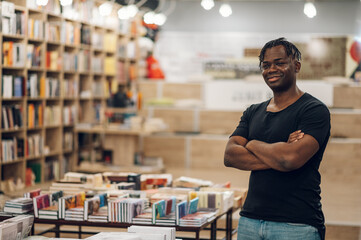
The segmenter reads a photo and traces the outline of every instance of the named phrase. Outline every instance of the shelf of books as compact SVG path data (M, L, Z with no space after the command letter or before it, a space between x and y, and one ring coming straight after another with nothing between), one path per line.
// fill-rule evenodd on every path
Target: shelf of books
M76 124L103 124L107 100L120 84L127 85L136 79L136 34L130 31L131 22L126 21L122 22L117 18L108 19L100 16L96 11L101 1L73 1L71 6L61 7L58 0L49 0L47 5L43 7L37 6L35 0L1 1L1 24L2 30L0 34L1 54L1 91L0 111L1 121L1 169L0 173L1 190L7 191L59 179L78 163Z

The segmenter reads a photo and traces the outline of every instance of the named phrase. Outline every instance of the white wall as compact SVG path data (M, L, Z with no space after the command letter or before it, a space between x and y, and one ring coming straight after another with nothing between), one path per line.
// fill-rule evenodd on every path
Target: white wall
M312 19L307 18L303 13L304 1L290 2L273 2L251 1L247 2L239 1L229 1L233 9L233 13L230 17L226 18L221 17L218 11L221 1L217 1L215 7L209 11L204 10L200 5L201 0L181 1L177 0L175 11L168 16L168 19L161 31L178 31L217 32L246 32L269 33L311 33L342 34L357 34L361 32L361 2L358 0L322 1L316 1L315 5L318 13L316 17ZM169 5L165 4L164 9Z
M278 1L274 2L260 1L229 1L233 9L233 14L227 18L223 18L218 12L220 1L216 1L216 6L208 12L200 6L200 0L177 0L174 12L168 16L168 20L161 30L155 46L154 54L159 59L161 67L165 73L167 81L181 82L200 77L204 72L203 66L205 62L221 60L226 61L243 59L243 48L261 48L267 41L280 37L285 37L290 41L299 43L306 42L314 36L343 36L348 35L361 37L361 2L357 0L324 1L318 0L315 4L318 14L312 19L307 18L303 13L304 1L286 2ZM164 6L165 10L170 2Z

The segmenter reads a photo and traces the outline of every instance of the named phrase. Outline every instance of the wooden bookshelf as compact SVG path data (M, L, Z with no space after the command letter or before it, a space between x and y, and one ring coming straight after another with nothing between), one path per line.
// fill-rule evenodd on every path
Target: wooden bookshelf
M137 20L133 20L128 23L121 22L116 18L112 20L113 25L105 24L107 19L100 19L104 22L95 22L91 15L91 9L100 5L103 1L73 1L73 6L77 6L76 15L70 13L75 10L70 7L61 9L58 0L49 0L47 6L43 7L36 6L34 0L16 0L9 2L1 2L2 6L13 8L16 16L16 24L15 28L5 26L0 34L1 53L0 76L2 83L0 87L1 96L0 102L2 125L0 131L2 152L0 165L1 169L0 174L1 190L5 191L9 190L9 180L16 181L20 179L22 183L26 184L27 168L32 168L36 176L36 184L42 184L62 177L64 173L73 169L78 165L78 133L75 129L77 123L104 124L104 111L107 105L107 100L120 83L133 88L136 81L137 55L137 33L129 31L136 28ZM129 43L133 43L133 51L130 58L127 52ZM132 78L129 77L129 68L133 68ZM11 18L4 14L2 18ZM10 51L10 47L17 50ZM131 23L136 25L130 28ZM115 3L116 8L121 7ZM77 15L77 19L72 18Z

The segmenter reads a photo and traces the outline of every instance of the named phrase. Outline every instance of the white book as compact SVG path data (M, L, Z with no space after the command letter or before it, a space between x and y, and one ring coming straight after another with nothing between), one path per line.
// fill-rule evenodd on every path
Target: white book
M128 227L128 232L140 233L149 234L154 233L165 234L166 237L165 240L175 240L175 228L173 227L163 227L145 226L132 226Z
M3 97L6 98L11 98L13 95L13 76L11 75L3 75Z

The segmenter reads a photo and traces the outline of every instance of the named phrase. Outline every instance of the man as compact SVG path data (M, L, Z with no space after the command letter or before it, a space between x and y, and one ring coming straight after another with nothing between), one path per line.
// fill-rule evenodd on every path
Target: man
M262 49L259 57L263 78L274 94L272 99L258 104L253 104L245 110L238 126L231 136L226 147L224 161L225 166L251 171L247 198L240 214L238 230L238 239L255 240L260 239L281 240L285 239L302 240L324 239L325 232L324 219L320 201L320 184L321 178L318 169L330 135L330 114L328 108L321 102L309 94L303 92L296 86L296 76L301 67L301 54L295 45L282 38L267 42Z

